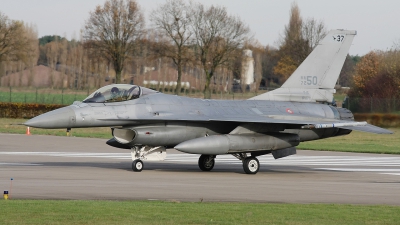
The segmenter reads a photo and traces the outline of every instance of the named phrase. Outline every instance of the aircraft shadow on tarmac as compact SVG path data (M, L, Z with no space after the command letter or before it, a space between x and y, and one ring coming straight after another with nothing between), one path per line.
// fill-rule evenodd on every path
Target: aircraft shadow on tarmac
M374 181L369 183L382 184L400 184L400 181L389 181L391 182L383 181Z
M234 165L228 164L224 164L216 165L212 171L202 171L199 169L197 164L189 164L165 162L147 162L145 167L143 171L174 172L187 172L194 173L192 172L204 173L226 173L245 174L240 164ZM123 162L115 162L111 163L105 162L37 162L37 164L41 164L41 166L50 167L87 167L109 169L114 169L128 171L134 173L131 168L129 163ZM265 165L260 168L259 172L270 173L288 174L309 173L317 170L306 167L294 166L287 166Z

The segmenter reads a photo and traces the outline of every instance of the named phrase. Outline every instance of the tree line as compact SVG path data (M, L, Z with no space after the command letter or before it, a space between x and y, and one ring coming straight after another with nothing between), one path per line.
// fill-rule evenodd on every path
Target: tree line
M90 87L100 87L105 79L110 79L116 83L127 83L132 81L126 77L143 75L149 67L161 70L174 67L178 76L174 92L179 95L182 89L181 84L182 76L192 76L202 81L204 97L209 99L213 90L227 83L232 84L233 78L243 81L243 49L252 49L255 66L254 74L256 86L252 89L258 90L258 86L279 87L296 69L325 35L327 30L323 21L312 18L303 19L298 5L293 3L289 12L289 22L285 26L277 47L260 45L253 37L249 26L239 16L231 15L225 7L216 5L206 6L201 3L181 0L167 0L151 12L147 27L143 11L135 0L107 0L103 5L99 5L90 13L79 36L71 40L58 36L46 36L38 39L36 27L27 25L20 21L13 21L0 12L0 77L32 67L39 64L45 65L64 75L61 80L51 80L51 87L65 87L83 89ZM371 95L370 91L377 92L379 88L367 83L376 84L377 78L389 82L393 90L399 76L397 70L390 69L393 63L397 63L398 49L392 49L386 52L373 52L363 57L355 56L347 56L338 82L339 86L352 86L352 96Z

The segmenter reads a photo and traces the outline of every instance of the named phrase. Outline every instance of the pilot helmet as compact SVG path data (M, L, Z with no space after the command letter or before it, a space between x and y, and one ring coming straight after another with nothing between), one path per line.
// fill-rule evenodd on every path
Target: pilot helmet
M113 87L111 90L111 93L114 94L115 94L119 93L119 89L117 87Z

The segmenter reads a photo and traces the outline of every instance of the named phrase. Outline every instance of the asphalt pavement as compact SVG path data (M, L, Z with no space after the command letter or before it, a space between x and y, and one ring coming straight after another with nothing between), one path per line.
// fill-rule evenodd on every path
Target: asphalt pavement
M244 173L241 162L231 155L217 156L215 168L209 172L202 172L197 165L198 155L184 154L172 149L167 150L167 159L161 162L145 162L143 172L132 172L130 151L111 147L104 143L108 140L89 138L64 137L32 135L0 134L0 191L9 189L12 199L96 199L119 200L165 200L190 201L261 202L308 203L380 204L400 205L400 156L394 155L349 153L314 151L299 150L297 155L276 160L270 155L258 157L262 166L256 175L248 175Z

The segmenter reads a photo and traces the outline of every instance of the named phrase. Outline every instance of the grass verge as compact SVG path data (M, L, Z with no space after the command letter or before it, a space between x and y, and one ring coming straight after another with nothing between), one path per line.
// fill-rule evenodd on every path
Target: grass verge
M8 201L0 201L0 224L300 224L397 224L400 220L400 207L394 206L346 205L328 204L281 204L259 203L215 203L185 202L137 201L98 201L64 200L60 201L52 200L10 200Z
M367 153L390 154L400 154L400 128L390 128L390 130L395 133L390 135L375 134L363 132L355 131L348 135L318 140L307 142L302 142L298 147L298 149L318 150L331 151L352 152Z
M108 139L112 138L111 129L107 127L101 128L95 127L97 128L75 128L70 131L70 136L80 137L101 138ZM20 119L0 118L0 133L26 134L26 126L22 125L17 125L23 123L27 121L27 119ZM66 136L66 129L50 129L30 128L31 135L47 135L62 136Z
M81 101L87 97L91 93L97 89L85 90L63 89L39 88L14 87L10 89L9 87L0 87L0 99L4 102L32 103L49 104L59 104L66 105L71 104L75 101ZM226 92L212 92L212 99L247 99L266 92L264 91L260 91L256 92L246 92L242 93ZM200 91L190 91L186 90L179 95L184 96L198 98L203 98L204 94ZM173 88L169 88L171 89L160 90L162 93L175 95ZM149 87L155 89L157 87Z
M48 90L38 92L11 92L13 93L8 92L0 91L0 99L5 102L29 103L52 104L64 104L66 105L71 104L75 101L81 101L88 96L86 92L80 93L61 93L61 89L60 91Z

